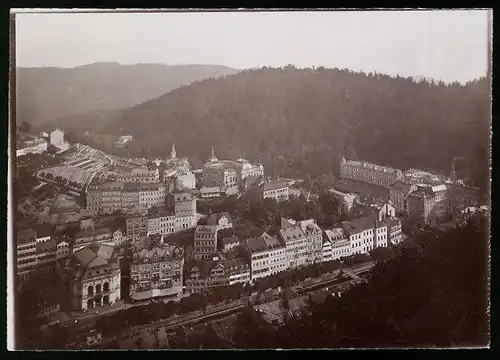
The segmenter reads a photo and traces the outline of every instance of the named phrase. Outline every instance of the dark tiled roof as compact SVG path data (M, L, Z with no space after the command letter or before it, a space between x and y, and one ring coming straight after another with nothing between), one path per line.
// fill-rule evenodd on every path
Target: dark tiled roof
M221 212L223 213L218 213L209 215L206 219L207 226L208 225L217 225L219 220L224 216L228 219L228 223L232 224L233 221L229 212Z
M47 237L53 235L55 228L53 224L37 224L35 227L36 234L37 238Z
M344 230L348 235L355 234L362 232L369 229L373 229L375 227L376 221L376 217L374 216L370 216L362 218L351 221L346 221L342 222L342 225Z
M36 234L34 230L35 229L29 228L28 229L24 229L17 232L17 245L21 245L36 241Z
M230 237L225 237L221 240L223 245L226 245L235 243L239 243L240 240L239 239L237 236L234 235Z

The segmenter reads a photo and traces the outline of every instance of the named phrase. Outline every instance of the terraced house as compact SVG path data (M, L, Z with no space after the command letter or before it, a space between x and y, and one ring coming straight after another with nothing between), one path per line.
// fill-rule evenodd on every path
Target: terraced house
M205 292L216 287L231 285L237 283L245 283L250 281L250 266L240 259L221 259L217 256L210 260L194 260L186 264L186 293L192 294Z
M252 281L264 277L286 270L289 266L285 245L278 237L272 236L264 232L261 236L253 238L247 239L242 243L242 251L247 262L250 262L251 272L251 277Z

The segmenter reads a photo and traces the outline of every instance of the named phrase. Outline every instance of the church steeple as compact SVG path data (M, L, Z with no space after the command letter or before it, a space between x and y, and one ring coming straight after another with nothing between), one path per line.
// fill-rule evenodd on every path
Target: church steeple
M175 143L172 144L172 149L170 154L170 158L173 159L177 158L176 157Z
M210 161L218 161L217 156L216 158L215 151L213 145L212 146L212 151Z

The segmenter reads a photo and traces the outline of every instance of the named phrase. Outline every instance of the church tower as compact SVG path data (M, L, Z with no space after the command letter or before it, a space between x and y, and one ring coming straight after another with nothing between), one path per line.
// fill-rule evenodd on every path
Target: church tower
M170 154L170 158L173 159L177 158L176 157L175 143L172 144L172 149Z
M216 157L214 148L212 145L212 152L210 160L212 162L218 161L217 157Z

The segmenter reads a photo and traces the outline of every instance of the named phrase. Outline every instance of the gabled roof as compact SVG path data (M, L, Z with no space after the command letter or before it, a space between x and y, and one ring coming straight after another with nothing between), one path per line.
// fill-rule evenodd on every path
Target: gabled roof
M229 212L221 212L223 213L218 213L209 215L206 219L206 224L209 225L218 225L219 220L223 217L225 217L228 219L228 223L232 224L233 221Z
M279 233L281 237L284 242L288 242L297 240L301 239L305 239L305 235L300 226L294 225L296 226L287 227L289 228L279 230Z

